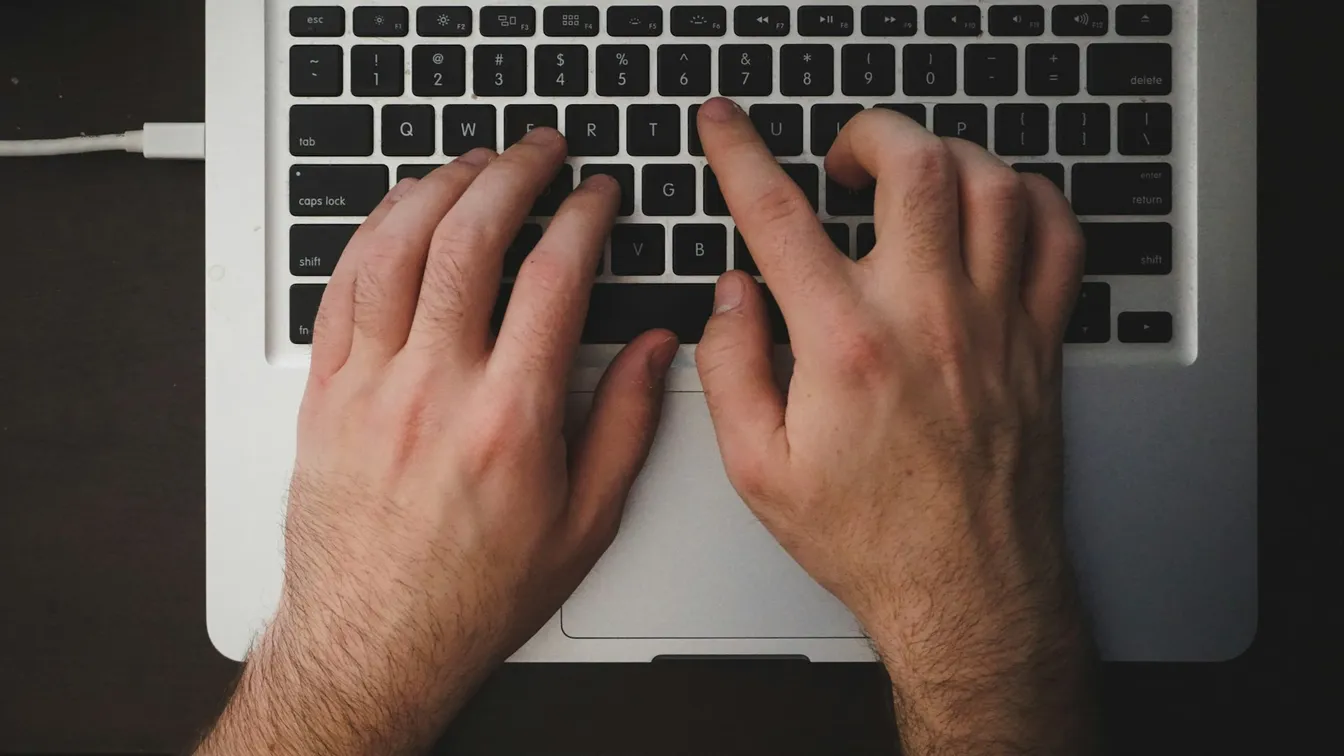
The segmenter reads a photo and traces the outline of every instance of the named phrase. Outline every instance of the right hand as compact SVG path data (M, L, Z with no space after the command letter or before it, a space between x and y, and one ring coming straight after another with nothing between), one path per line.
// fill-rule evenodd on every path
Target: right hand
M739 107L716 99L700 108L699 133L730 209L787 322L796 361L786 400L772 377L770 333L763 295L752 277L736 272L723 276L697 360L729 479L762 522L809 573L848 606L874 642L890 672L907 753L926 753L950 742L1020 743L1032 753L1081 752L1086 729L1052 721L1053 732L1034 732L1026 714L1058 706L1074 711L1085 700L1089 645L1066 559L1061 512L1062 464L1061 384L1062 338L1079 287L1083 244L1079 227L1062 193L1040 176L1019 174L973 143L938 138L903 116L884 110L866 110L845 126L827 160L827 172L838 182L856 188L877 179L875 212L877 247L857 264L837 253L804 196L777 164Z

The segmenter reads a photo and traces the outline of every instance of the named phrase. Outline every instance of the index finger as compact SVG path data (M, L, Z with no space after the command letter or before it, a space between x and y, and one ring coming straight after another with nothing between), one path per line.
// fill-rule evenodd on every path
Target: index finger
M835 301L848 290L847 267L853 264L840 254L818 220L807 198L780 166L761 139L749 117L730 100L715 97L699 109L699 132L706 156L717 177L725 201L755 260L786 318L800 308ZM788 323L793 334L795 323Z

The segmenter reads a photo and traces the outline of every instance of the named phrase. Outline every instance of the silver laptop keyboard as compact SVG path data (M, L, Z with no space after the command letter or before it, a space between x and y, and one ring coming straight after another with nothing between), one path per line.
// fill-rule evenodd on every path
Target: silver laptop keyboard
M873 191L851 192L827 180L821 162L843 124L867 106L895 109L940 134L976 141L1019 169L1045 175L1066 191L1083 222L1089 246L1086 282L1067 336L1072 344L1163 345L1180 339L1174 318L1182 312L1172 208L1183 184L1175 169L1180 112L1173 112L1173 40L1179 15L1167 4L658 5L623 2L595 5L381 4L316 5L282 2L272 12L283 17L287 96L278 97L287 114L288 333L292 344L308 344L324 284L360 219L374 208L396 179L421 175L478 145L503 150L537 125L556 127L566 134L571 158L539 201L504 259L506 282L518 268L576 182L597 172L612 175L623 187L623 203L593 292L585 342L619 344L654 326L672 329L688 344L698 341L711 308L714 279L731 267L758 273L703 156L696 131L697 104L712 95L731 96L746 108L769 147L812 202L839 251L859 260L874 247ZM775 312L776 337L787 340L782 321Z

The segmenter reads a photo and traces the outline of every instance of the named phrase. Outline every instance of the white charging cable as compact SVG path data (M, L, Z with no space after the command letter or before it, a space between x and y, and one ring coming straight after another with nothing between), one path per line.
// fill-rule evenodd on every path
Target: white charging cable
M110 135L76 137L61 139L0 141L0 157L53 156L108 151L122 151L141 154L149 159L203 160L205 156L205 129L203 123L146 123L142 130Z

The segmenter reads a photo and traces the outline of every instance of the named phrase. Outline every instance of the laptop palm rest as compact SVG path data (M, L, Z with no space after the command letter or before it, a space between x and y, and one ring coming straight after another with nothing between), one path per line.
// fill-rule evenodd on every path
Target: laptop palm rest
M564 634L584 638L781 638L862 637L857 625L844 606L811 579L775 541L735 493L724 472L704 397L702 393L669 393L665 403L662 424L650 460L632 492L618 538L561 612ZM591 401L591 393L571 396L571 419L584 414Z

